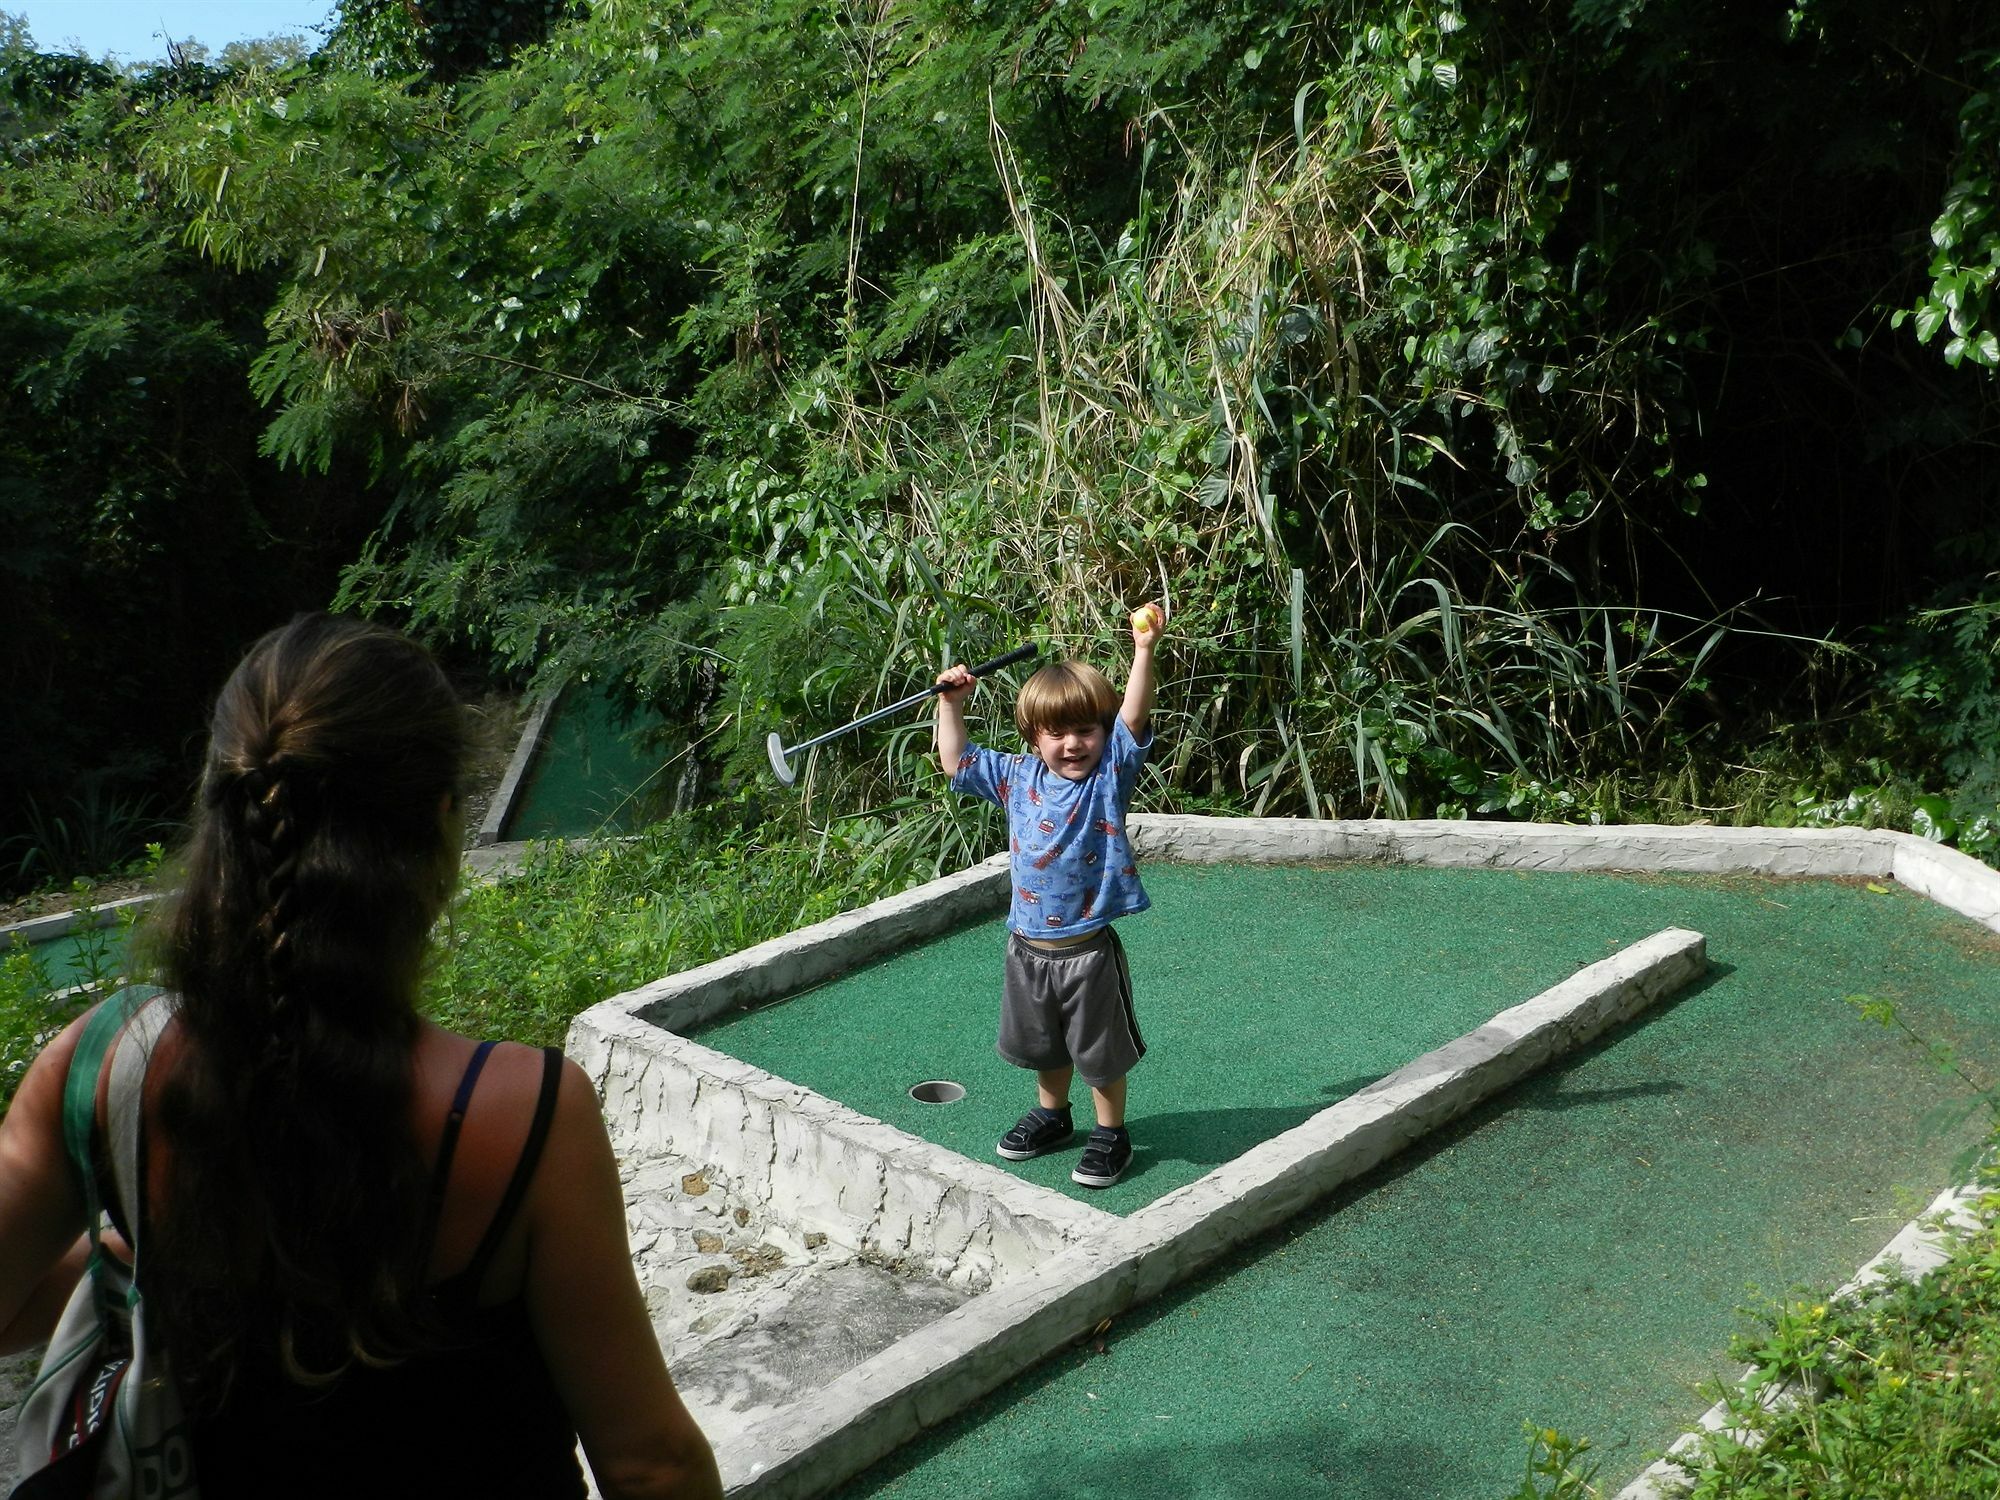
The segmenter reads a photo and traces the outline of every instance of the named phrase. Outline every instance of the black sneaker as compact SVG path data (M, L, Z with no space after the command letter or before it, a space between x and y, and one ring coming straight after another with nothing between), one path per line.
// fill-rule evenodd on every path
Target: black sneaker
M1099 1125L1092 1128L1081 1158L1071 1177L1076 1183L1093 1188L1110 1187L1120 1178L1131 1160L1132 1149L1128 1133Z
M1036 1109L1026 1114L1001 1138L996 1147L998 1156L1009 1160L1022 1161L1032 1159L1067 1144L1075 1134L1074 1125L1070 1113L1052 1114Z

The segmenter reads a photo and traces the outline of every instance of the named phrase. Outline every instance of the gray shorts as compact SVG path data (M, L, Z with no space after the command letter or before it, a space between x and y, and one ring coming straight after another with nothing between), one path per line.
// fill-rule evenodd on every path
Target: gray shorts
M1122 945L1110 926L1088 940L1055 953L1031 947L1015 933L1008 937L997 1053L1017 1066L1044 1072L1073 1065L1087 1087L1099 1087L1122 1078L1146 1052L1136 1024L1129 973Z

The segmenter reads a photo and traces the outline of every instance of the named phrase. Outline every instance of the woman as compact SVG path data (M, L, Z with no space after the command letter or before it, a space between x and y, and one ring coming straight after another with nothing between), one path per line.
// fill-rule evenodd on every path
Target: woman
M582 1495L573 1446L579 1438L604 1496L720 1496L714 1457L673 1389L632 1270L618 1172L589 1081L574 1064L524 1046L479 1044L421 1020L412 1008L430 930L455 881L460 830L455 791L467 749L464 711L435 663L400 635L355 621L313 615L263 638L233 674L218 700L181 889L165 922L163 968L177 1010L146 1068L145 1296L194 1426L195 1475L207 1500L276 1493ZM57 1037L28 1071L0 1130L0 1342L17 1348L45 1337L80 1265L84 1202L63 1150L60 1097L81 1022Z

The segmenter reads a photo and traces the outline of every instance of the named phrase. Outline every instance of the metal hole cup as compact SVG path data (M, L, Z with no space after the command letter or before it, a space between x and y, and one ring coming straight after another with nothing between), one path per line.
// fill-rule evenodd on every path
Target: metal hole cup
M917 1084L909 1089L909 1096L918 1103L945 1104L961 1101L967 1093L963 1085L947 1080L929 1080Z

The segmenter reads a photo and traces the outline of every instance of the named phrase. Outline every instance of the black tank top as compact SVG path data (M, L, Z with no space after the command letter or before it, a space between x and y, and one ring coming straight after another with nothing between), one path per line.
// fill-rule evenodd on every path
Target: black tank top
M275 1371L242 1370L224 1409L194 1425L195 1475L205 1500L233 1500L237 1497L375 1497L473 1495L484 1497L582 1497L587 1493L575 1453L576 1435L535 1342L522 1297L484 1308L477 1304L479 1287L528 1189L552 1119L563 1054L549 1047L533 1123L506 1191L468 1267L431 1289L450 1339L445 1346L381 1369L355 1365L328 1389L302 1389ZM482 1042L462 1077L443 1133L432 1183L431 1223L434 1230L466 1108L492 1045Z

